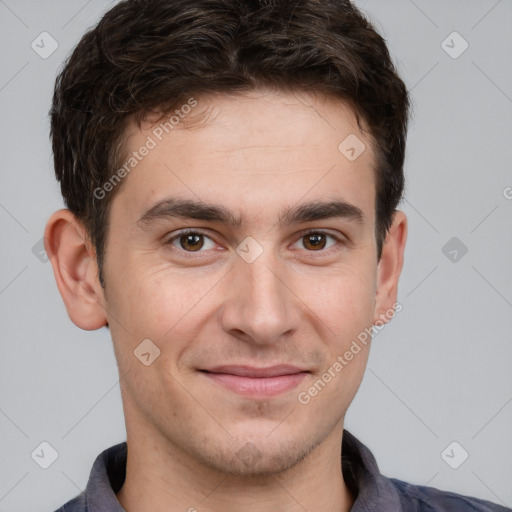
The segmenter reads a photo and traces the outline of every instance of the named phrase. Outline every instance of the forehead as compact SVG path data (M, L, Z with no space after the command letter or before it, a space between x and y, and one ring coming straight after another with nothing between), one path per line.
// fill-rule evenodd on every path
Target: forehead
M375 196L374 157L372 139L360 130L353 110L341 100L304 93L282 93L263 91L253 91L235 95L216 95L189 99L159 120L149 116L139 129L134 123L127 128L125 143L125 164L130 158L134 164L127 176L121 192L114 200L135 213L170 195L225 205L229 210L240 213L244 207L258 216L279 206L290 207L303 199L319 201L338 194L340 199L358 204L361 209L372 210Z

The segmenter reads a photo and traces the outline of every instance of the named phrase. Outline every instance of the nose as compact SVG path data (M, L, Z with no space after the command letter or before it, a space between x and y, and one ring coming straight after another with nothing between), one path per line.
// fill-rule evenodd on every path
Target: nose
M240 258L236 261L234 270L230 273L230 280L227 284L226 296L221 313L221 325L225 332L246 342L261 346L274 344L295 332L298 328L301 317L300 310L301 302L293 293L293 272L271 255L269 251L265 251L256 261L249 263Z

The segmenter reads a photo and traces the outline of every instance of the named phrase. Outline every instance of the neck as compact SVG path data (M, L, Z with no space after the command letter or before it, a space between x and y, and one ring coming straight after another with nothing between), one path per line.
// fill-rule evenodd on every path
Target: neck
M157 512L176 510L192 512L233 512L241 510L245 512L261 512L279 510L285 512L302 512L306 510L323 510L327 512L348 512L354 500L344 481L341 469L341 445L343 428L342 424L306 457L292 468L275 475L241 476L221 473L201 464L167 441L149 436L127 429L128 453L125 482L116 497L127 512L146 510Z

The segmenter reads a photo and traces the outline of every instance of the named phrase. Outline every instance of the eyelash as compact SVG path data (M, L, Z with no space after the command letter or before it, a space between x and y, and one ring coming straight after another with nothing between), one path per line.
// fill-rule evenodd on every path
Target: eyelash
M181 248L174 247L172 243L184 236L192 234L200 235L210 239L210 240L214 241L211 236L199 229L184 229L166 240L166 245L172 248L172 250L180 253L180 255L186 255L185 257L191 258L200 257L200 254L207 251L187 251ZM315 253L319 253L320 255L324 255L332 250L340 250L340 245L347 244L346 240L342 238L325 231L316 229L310 229L301 233L297 240L298 241L312 234L319 234L327 236L336 242L336 244L326 249L322 249L317 251L311 251L305 250L313 256Z

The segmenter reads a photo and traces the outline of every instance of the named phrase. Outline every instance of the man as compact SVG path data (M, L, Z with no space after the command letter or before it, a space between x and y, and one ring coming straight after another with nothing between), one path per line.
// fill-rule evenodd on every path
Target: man
M46 248L70 319L82 329L110 328L119 370L128 441L104 451L95 462L86 491L60 511L299 511L507 510L488 502L382 477L371 452L343 428L345 414L362 380L373 333L398 311L397 289L408 228L404 213L396 209L404 188L403 167L409 105L407 90L395 71L383 39L349 1L129 0L118 4L80 41L57 80L51 116L56 173L68 208L52 214L45 232Z

